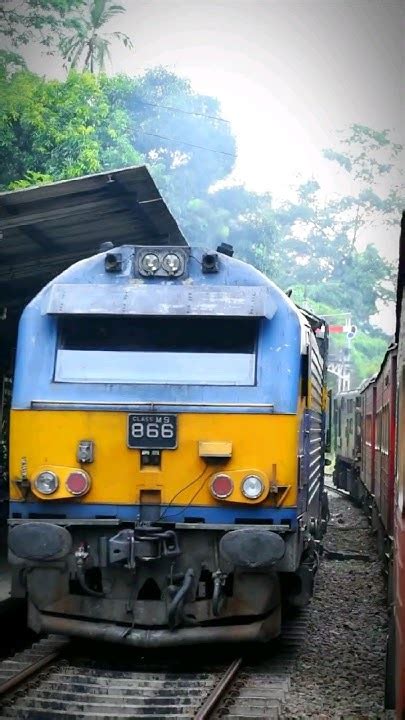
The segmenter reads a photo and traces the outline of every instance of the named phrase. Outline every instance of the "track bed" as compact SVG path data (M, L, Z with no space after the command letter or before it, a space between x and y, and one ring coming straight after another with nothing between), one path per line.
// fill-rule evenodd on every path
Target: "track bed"
M305 720L313 717L319 720L379 720L393 718L393 713L384 712L385 649L387 633L387 592L382 563L377 555L376 540L363 513L344 496L328 490L331 516L324 544L326 552L318 572L316 590L309 617L308 628L289 695L282 714L283 720Z
M64 642L53 636L0 663L0 683L9 682L0 707L0 717L39 720L62 717L67 720L139 718L154 720L166 718L215 718L226 717L230 720L304 720L308 719L377 720L392 718L392 713L383 712L384 694L385 647L387 628L386 583L376 549L376 543L365 516L345 497L330 491L331 519L325 541L325 554L318 573L315 598L308 610L286 620L281 640L264 647L239 647L239 656L233 648L206 647L162 653L147 653L122 647ZM13 686L13 676L22 672L19 684ZM28 672L34 663L34 675Z

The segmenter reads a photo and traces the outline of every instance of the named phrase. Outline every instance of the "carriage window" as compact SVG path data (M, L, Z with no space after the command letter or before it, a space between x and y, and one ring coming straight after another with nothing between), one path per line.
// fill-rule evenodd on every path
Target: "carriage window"
M371 445L372 435L372 416L371 414L367 414L365 420L365 439L367 444Z
M258 318L198 317L110 317L65 316L60 318L59 341L54 380L61 382L108 382L237 385L255 385L255 359L259 322Z
M376 417L376 431L375 444L375 448L381 450L382 425L382 412L381 410L377 412Z
M335 400L335 412L336 434L336 446L337 448L341 447L341 415L342 417L341 409L341 405L339 400Z
M381 449L387 454L389 450L389 408L388 404L383 407L382 413L382 417L381 440Z

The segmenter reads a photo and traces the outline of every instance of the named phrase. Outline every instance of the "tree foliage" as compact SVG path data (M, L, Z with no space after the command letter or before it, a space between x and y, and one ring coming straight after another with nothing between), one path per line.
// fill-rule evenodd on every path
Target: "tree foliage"
M355 190L354 195L345 197L338 207L341 222L345 221L344 229L354 245L362 229L371 226L383 216L386 222L398 224L397 211L404 199L403 173L400 160L403 153L403 146L392 139L392 134L388 129L378 130L359 124L352 124L348 130L342 133L338 148L324 150L324 157L338 164L354 180Z
M137 124L134 130L134 142L150 163L164 168L163 190L170 190L174 198L184 195L185 187L190 197L200 197L209 187L229 174L234 166L236 154L236 144L228 123L222 121L220 104L217 99L194 92L189 81L163 68L159 67L146 73L127 87L125 103L128 113L137 119Z
M55 180L65 179L116 167L138 164L144 159L131 141L131 119L119 104L115 104L106 90L109 82L105 77L98 78L89 73L70 73L65 82L49 81L32 74L22 72L15 76L10 89L7 82L0 83L0 92L6 100L1 111L0 155L1 159L0 182L4 188L17 180L30 181L30 172Z
M284 249L288 262L284 265L283 284L292 286L305 285L307 296L318 302L327 302L333 294L335 306L347 310L352 310L360 323L368 323L370 317L377 313L377 301L388 302L394 300L393 282L395 275L393 264L383 258L374 245L370 244L363 250L358 249L339 228L335 218L334 203L330 203L317 214L316 198L304 198L299 208L300 215L297 221L296 207L282 208L279 217L284 237Z
M210 186L228 174L234 163L235 143L228 124L219 122L214 118L220 113L217 100L194 93L188 82L161 68L156 68L139 78L98 76L87 73L70 72L65 82L49 81L27 72L18 72L11 78L0 79L0 120L1 126L0 149L1 153L0 186L5 188L17 180L26 179L30 171L58 180L96 171L146 162L180 222L190 229L193 241L223 239L227 231L223 229L224 211L213 203L209 191Z
M126 48L132 48L132 42L127 34L120 31L106 32L105 26L118 15L125 13L125 8L111 0L19 0L4 0L0 7L0 72L11 75L16 69L27 66L19 51L26 45L38 45L48 54L60 54L65 61L67 67L84 69L91 72L104 71L106 67L106 61L110 59L110 48L112 40L119 40Z
M308 297L320 302L326 302L333 294L335 307L354 311L357 322L368 325L369 318L377 312L377 301L388 302L394 299L393 281L396 273L393 265L384 259L373 245L369 245L363 250L359 249L359 237L364 237L370 228L398 222L400 211L405 203L404 187L401 178L399 159L402 151L402 146L394 142L387 130L379 132L364 126L352 125L341 140L339 150L325 150L325 157L342 168L350 177L353 188L352 194L324 199L319 183L314 180L301 184L297 189L296 198L283 204L278 213L278 219L285 242L285 251L290 261L284 282L293 285L305 285Z
M384 333L373 328L365 329L359 328L350 343L350 350L346 359L350 364L352 387L358 386L365 378L369 378L378 371L382 359L387 349L389 339ZM304 287L297 287L294 292L295 300L299 305L305 307L321 317L327 317L330 324L342 324L342 309L333 305L333 297L332 293L328 302L317 302L307 297ZM342 357L349 346L349 342L345 333L331 333L329 337L329 358L334 361ZM338 386L336 377L330 374L328 383L334 392Z
M116 4L113 0L87 0L81 14L75 17L71 24L71 32L60 39L59 47L62 56L70 68L75 69L81 65L83 69L91 72L104 71L106 67L106 59L111 60L110 46L113 39L119 39L126 48L133 48L132 43L128 35L120 31L106 33L104 27L116 16L125 12L125 8L121 5Z
M17 67L25 66L24 58L19 54L18 49L29 44L38 42L47 52L54 52L59 46L60 41L66 31L70 29L74 20L76 11L83 5L84 0L19 0L3 0L0 6L0 69L7 67L10 73Z
M155 68L138 77L119 76L73 71L62 81L42 79L16 64L11 73L0 72L0 188L22 187L115 168L146 163L189 241L193 244L211 247L224 240L234 244L237 256L254 264L282 287L293 289L293 298L320 311L350 311L354 322L362 327L352 345L357 380L374 370L388 341L369 325L379 303L391 300L393 269L372 244L359 250L358 238L372 222L390 223L398 218L401 199L400 185L393 180L401 147L393 142L388 131L378 132L360 125L350 128L338 149L325 152L329 162L338 164L353 180L353 194L325 199L318 182L312 179L297 187L295 197L275 206L269 193L253 193L240 186L223 186L234 166L237 147L229 124L221 119L221 109L216 99L196 93L188 81L162 68ZM116 6L104 3L112 11Z

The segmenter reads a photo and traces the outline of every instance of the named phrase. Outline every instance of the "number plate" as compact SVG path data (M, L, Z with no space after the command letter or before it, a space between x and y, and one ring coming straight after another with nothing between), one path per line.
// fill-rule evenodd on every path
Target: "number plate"
M128 447L136 449L175 449L177 446L177 416L173 415L157 414L145 414L140 415L130 414L128 417Z

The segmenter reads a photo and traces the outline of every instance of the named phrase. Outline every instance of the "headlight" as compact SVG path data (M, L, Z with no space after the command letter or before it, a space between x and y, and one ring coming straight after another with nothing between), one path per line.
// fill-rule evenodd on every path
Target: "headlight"
M56 474L50 471L44 471L37 476L34 481L34 485L37 490L43 494L48 495L54 493L57 489L59 485L59 480Z
M261 479L254 475L249 475L242 480L241 490L244 496L249 499L256 499L262 494L264 489L264 485Z
M169 253L163 258L162 266L167 273L171 275L176 274L179 270L181 266L181 261L178 255L173 253Z
M154 274L159 268L160 264L159 259L157 255L153 253L148 253L143 256L141 263L142 268L146 273L150 274Z
M171 278L185 277L187 274L190 251L190 247L172 246L164 245L166 246L158 246L138 247L135 252L134 265L133 264L134 275L138 274L143 277Z

